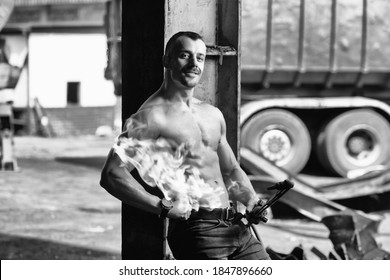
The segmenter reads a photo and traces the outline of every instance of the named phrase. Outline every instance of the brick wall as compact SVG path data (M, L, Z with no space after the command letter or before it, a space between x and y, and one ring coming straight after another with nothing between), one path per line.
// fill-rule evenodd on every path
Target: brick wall
M49 119L49 124L53 134L53 136L64 136L91 135L95 134L96 130L99 126L108 126L113 127L114 119L114 106L100 107L76 107L56 108L44 108Z

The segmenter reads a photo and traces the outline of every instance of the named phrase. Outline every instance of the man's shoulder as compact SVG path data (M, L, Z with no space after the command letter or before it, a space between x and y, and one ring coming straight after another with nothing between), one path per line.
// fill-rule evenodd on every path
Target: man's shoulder
M195 104L201 108L207 113L210 114L212 114L217 117L222 117L223 119L223 115L219 108L213 105L201 100L197 99L194 98L194 104Z
M141 132L148 135L158 135L161 127L165 123L164 110L164 104L155 98L150 98L143 103L136 113L132 114L126 121L125 126L125 133L132 133Z
M159 96L157 95L153 95L143 103L140 107L138 111L138 112L142 113L146 113L158 111L162 110L162 109L165 105L165 100Z
M136 117L146 120L160 119L166 110L166 103L162 98L158 97L152 97L154 98L150 98L142 104L142 105L138 110L133 116Z
M205 101L201 100L197 98L193 98L193 104L197 104L196 105L205 109L213 111L218 110L220 110L217 107Z

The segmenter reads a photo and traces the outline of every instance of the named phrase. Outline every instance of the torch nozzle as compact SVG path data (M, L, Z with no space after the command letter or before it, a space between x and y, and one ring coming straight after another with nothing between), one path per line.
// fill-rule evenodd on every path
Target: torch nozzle
M288 180L283 180L285 181L275 183L274 185L268 188L268 190L286 190L284 189L288 190L292 188L293 188L294 184L294 183Z
M268 220L266 217L261 217L262 211L263 212L264 211L271 206L278 200L287 192L294 186L294 183L288 180L285 180L281 182L278 182L272 186L267 189L270 190L278 190L274 195L273 197L272 197L259 208L257 209L256 210L254 214L255 216L259 216L265 224Z

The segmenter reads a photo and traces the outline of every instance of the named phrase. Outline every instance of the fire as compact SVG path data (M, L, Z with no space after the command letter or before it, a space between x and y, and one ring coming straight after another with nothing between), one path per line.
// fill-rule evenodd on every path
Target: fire
M156 139L145 138L146 125L132 118L130 118L126 126L127 130L125 133L118 137L114 148L115 152L121 159L125 166L134 166L138 171L141 177L148 185L159 188L167 199L175 201L179 201L179 206L183 211L198 210L200 206L210 208L216 208L220 203L219 199L220 195L208 184L201 178L199 170L192 166L185 164L187 155L190 154L189 146L183 143L178 146L167 139L161 137Z

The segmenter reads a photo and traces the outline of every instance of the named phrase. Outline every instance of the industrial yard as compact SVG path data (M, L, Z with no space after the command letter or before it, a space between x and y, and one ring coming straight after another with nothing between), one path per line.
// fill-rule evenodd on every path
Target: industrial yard
M119 120L130 116L161 85L162 53L167 38L179 30L192 30L202 33L207 49L207 69L194 96L218 107L226 119L228 142L236 154L240 153L241 166L250 174L255 190L266 198L272 197L272 191L267 192L269 186L285 179L291 179L295 185L272 208L268 222L253 227L254 234L259 235L269 252L274 252L273 259L292 259L300 251L298 259L390 259L390 179L389 156L390 152L389 43L388 0L328 1L212 1L124 1L118 0L70 1L44 0L40 1L8 0L0 4L0 212L0 259L13 260L117 260L122 258L122 223L125 233L145 226L144 219L128 219L128 211L99 185L101 168L114 139ZM129 238L123 241L124 252L140 252L131 248L132 243L145 244ZM124 76L122 93L122 71Z
M15 137L15 151L18 167L18 171L1 171L0 176L0 222L1 226L0 241L0 259L107 259L121 259L121 203L103 190L99 185L100 169L107 153L113 141L113 137L105 137L87 136L83 137L63 138ZM326 255L333 250L332 242L328 239L329 232L323 224L311 221L306 218L293 215L289 217L270 219L269 223L256 226L265 245L278 252L288 254L297 246L302 246L307 259L320 259L310 250L314 247ZM382 210L385 219L380 223L376 240L385 250L390 251L390 213ZM314 178L318 182L326 179L318 176ZM309 175L302 175L307 179Z

